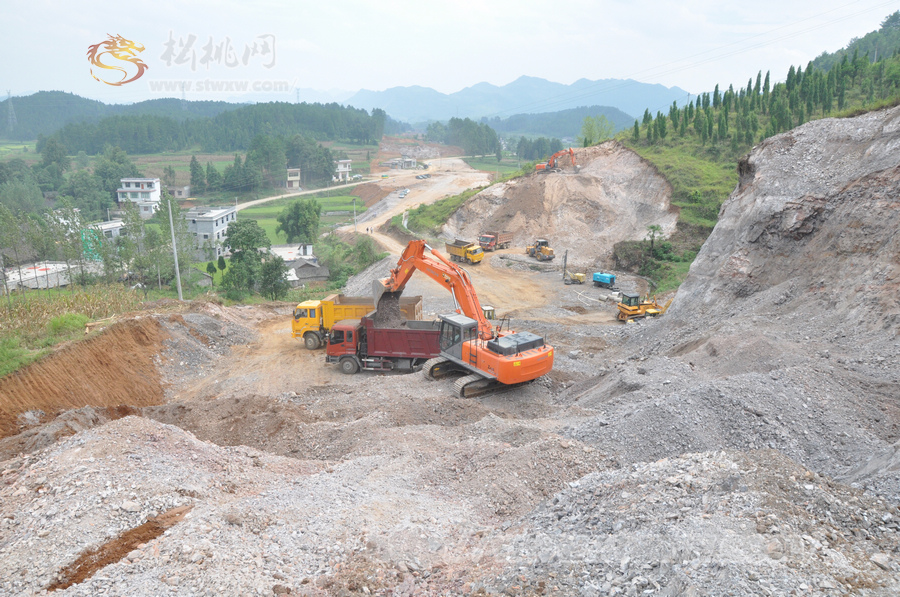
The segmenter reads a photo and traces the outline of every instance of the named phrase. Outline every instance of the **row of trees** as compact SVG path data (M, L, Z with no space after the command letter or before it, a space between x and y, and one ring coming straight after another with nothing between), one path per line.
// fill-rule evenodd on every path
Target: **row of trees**
M868 55L846 54L827 71L817 68L810 61L806 68L791 66L784 82L771 85L769 72L763 77L761 71L742 88L735 90L731 84L723 94L717 85L712 94L704 93L680 109L674 101L667 114L658 111L655 117L646 109L641 121L636 120L632 130L632 140L636 142L642 139L651 144L664 140L670 135L681 137L694 136L703 144L729 142L733 151L740 152L759 140L790 129L816 117L823 117L853 105L860 106L866 103L885 99L900 93L900 55L885 56L874 62Z
M83 151L90 155L100 153L107 144L117 145L130 153L142 154L181 150L193 146L199 146L206 152L248 150L253 140L259 136L303 135L315 140L347 140L358 143L377 143L383 135L388 118L384 110L374 109L371 115L367 111L334 104L309 104L268 103L249 106L221 113L214 117L179 121L169 117L146 114L107 117L97 122L70 123L53 135L72 152ZM46 138L38 137L39 152Z
M283 186L286 168L301 168L301 184L306 185L331 181L335 171L334 156L330 150L307 137L295 135L289 139L279 136L257 135L250 144L250 148L244 159L236 153L233 161L221 174L210 161L203 168L196 156L192 156L190 164L190 182L193 194L200 195L222 191L229 192L253 192L265 186L274 187Z
M88 284L98 278L110 282L127 278L132 283L141 282L145 287L168 284L174 277L174 260L171 242L172 234L168 218L168 206L175 201L167 193L162 200L162 208L152 220L143 220L133 204L126 204L124 212L125 234L114 240L102 235L67 198L60 199L55 210L14 212L6 204L0 204L0 251L5 267L21 268L23 264L46 260L66 263L73 284ZM181 248L189 249L192 239L183 216L174 218L176 241ZM179 265L184 272L190 263L190 250L184 250L179 256ZM178 207L174 205L174 213L178 215Z
M516 154L520 159L531 161L544 159L557 152L563 149L562 140L555 138L549 139L544 137L540 137L536 139L529 139L523 135L516 144Z
M427 141L462 147L466 155L496 155L500 159L502 149L500 141L495 131L486 124L476 122L468 118L461 119L452 117L447 124L436 122L429 124L426 131Z

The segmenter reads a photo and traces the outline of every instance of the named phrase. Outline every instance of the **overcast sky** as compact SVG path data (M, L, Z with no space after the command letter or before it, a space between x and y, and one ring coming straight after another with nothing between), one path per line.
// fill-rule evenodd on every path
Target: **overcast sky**
M775 80L783 79L790 65L804 65L823 51L834 51L877 27L887 15L900 8L900 0L757 0L753 1L705 0L477 0L286 1L262 0L254 2L166 0L147 2L4 0L0 5L0 92L22 95L41 90L62 90L111 103L126 103L182 94L164 86L190 82L187 99L234 99L236 87L224 91L197 90L197 85L256 85L261 90L284 85L283 100L293 101L296 88L349 91L419 85L449 94L482 81L502 86L525 74L567 84L582 79L627 78L681 88L693 93L710 90L716 83L742 85L759 70L771 70ZM114 33L146 47L138 56L149 67L140 78L118 87L93 80L87 55L88 47ZM101 78L115 82L115 72L93 69ZM124 64L131 78L137 67ZM216 56L217 48L233 51ZM105 63L120 64L106 56Z

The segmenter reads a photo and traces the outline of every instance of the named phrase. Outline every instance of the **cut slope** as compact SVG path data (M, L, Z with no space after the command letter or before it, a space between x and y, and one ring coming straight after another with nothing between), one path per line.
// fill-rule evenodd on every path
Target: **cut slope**
M29 411L42 411L49 416L61 411L85 406L112 407L121 405L142 406L161 403L164 396L164 388L154 360L162 347L162 342L166 335L156 318L144 317L115 324L97 337L72 344L42 360L0 380L0 438L18 433L17 415Z
M610 256L613 246L619 241L645 239L648 225L661 225L665 237L674 231L677 219L677 209L671 205L671 187L653 167L633 152L613 140L595 147L576 149L577 173L563 160L561 172L536 172L531 175L493 186L475 196L456 212L444 227L444 236L473 239L486 230L496 229L514 232L514 244L523 247L537 237L547 237L559 255L568 248L570 262L580 265L598 265Z

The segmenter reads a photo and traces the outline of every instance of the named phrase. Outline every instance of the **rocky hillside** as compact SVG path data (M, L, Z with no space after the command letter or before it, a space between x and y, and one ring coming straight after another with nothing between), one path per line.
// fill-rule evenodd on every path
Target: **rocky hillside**
M649 460L681 452L723 448L775 448L815 470L900 497L892 447L898 438L900 379L900 201L900 107L849 119L816 121L765 141L741 162L741 185L723 206L720 221L700 252L666 317L636 326L622 354L636 359L611 363L611 372L579 398L578 404L604 408L608 416L600 423L588 423L573 430L573 436L615 446L629 460ZM600 426L620 421L611 438ZM874 453L882 465L867 464Z
M561 161L562 172L539 172L488 188L469 200L447 223L443 232L447 239L457 237L470 239L491 228L514 232L514 245L523 246L538 237L548 238L558 255L568 248L570 261L579 266L599 265L610 256L615 243L626 240L639 240L646 237L648 225L661 225L665 237L674 231L677 219L677 209L671 205L671 187L653 167L633 152L612 140L598 146L576 150L577 171L573 170L570 162Z

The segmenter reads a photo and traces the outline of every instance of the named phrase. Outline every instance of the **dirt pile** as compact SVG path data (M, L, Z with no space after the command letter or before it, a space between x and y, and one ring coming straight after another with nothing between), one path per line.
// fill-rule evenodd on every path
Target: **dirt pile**
M359 184L351 190L350 194L359 197L366 209L377 203L393 191L389 188L385 188L378 184L374 183Z
M636 154L615 142L611 141L598 146L576 150L577 172L568 166L560 172L536 172L528 176L490 187L469 200L447 223L443 231L444 238L475 238L487 229L506 230L514 233L513 245L523 247L537 237L548 238L558 255L568 248L570 264L577 267L598 266L607 261L615 243L625 240L639 240L646 237L647 227L652 224L661 225L664 236L674 232L678 210L671 205L671 187L655 169Z

